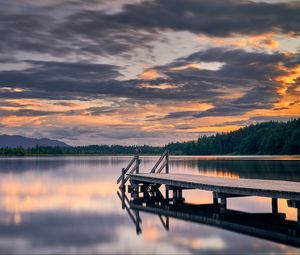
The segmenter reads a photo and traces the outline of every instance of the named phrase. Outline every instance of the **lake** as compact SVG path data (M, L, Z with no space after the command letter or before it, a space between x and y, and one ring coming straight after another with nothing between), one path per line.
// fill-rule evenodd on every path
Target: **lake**
M110 156L95 156L87 157L46 157L0 158L0 253L5 254L43 254L47 253L68 254L87 254L94 253L117 254L203 254L278 253L285 254L300 253L299 249L292 246L275 242L206 224L178 219L170 217L168 230L163 224L159 215L143 212L139 213L141 221L141 234L136 234L136 227L126 210L122 209L122 203L117 194L118 188L116 181L120 174L121 168L127 165L132 157ZM170 157L170 173L185 173L233 178L275 179L279 180L300 181L300 157L287 156L275 157ZM258 197L245 197L228 199L228 209L256 213L271 212L271 199ZM183 191L187 203L203 204L212 202L212 195L209 191ZM279 200L279 213L286 213L286 220L297 220L297 209L288 207L286 200ZM148 172L156 162L157 157L142 157L141 172Z

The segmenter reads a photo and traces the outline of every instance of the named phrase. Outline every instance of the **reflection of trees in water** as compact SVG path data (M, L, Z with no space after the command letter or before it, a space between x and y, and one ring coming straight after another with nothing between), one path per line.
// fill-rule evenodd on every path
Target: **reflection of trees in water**
M300 160L249 160L245 159L241 160L235 159L219 159L215 160L207 159L193 159L185 158L187 159L182 158L180 159L172 159L170 162L170 167L179 169L196 170L200 173L208 175L220 176L227 177L232 177L266 179L276 179L281 180L300 181Z
M0 160L0 171L1 173L14 172L37 171L46 171L59 169L64 168L65 165L68 164L68 161L60 160L48 160L42 159L44 160L34 159L6 159L4 160Z
M102 168L105 167L112 166L112 167L120 165L123 162L119 159L115 159L108 157L104 158L100 157L66 157L68 158L62 157L52 157L54 158L48 157L50 158L16 158L0 159L0 172L4 173L11 172L39 171L60 170L73 165L77 167L92 166L98 166ZM124 165L129 159L124 158Z
M270 179L276 179L296 181L300 181L300 161L290 161L268 160L198 160L194 162L198 165L198 171L204 173L217 171L230 174L229 173L240 176L240 178L247 178ZM194 161L191 166L193 167Z

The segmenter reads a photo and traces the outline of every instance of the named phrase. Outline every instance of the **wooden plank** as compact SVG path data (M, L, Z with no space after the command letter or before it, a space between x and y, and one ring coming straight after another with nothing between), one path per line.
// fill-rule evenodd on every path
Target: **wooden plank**
M254 196L259 196L277 198L300 200L300 183L296 182L272 180L248 179L234 179L218 177L184 174L155 174L151 173L147 174L130 175L130 178L135 181L158 184L163 184L176 187L184 188L189 188L213 191L213 192Z

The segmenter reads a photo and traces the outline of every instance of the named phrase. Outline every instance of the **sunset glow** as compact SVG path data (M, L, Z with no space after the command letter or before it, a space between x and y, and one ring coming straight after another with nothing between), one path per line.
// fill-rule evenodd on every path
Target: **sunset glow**
M201 135L232 131L249 124L270 120L285 121L300 116L299 59L299 28L297 24L299 5L297 1L272 2L248 1L226 1L216 4L200 1L174 2L156 0L150 1L115 1L103 3L76 1L77 8L70 8L68 1L60 0L55 3L38 4L30 0L26 0L26 5L21 5L16 9L13 1L3 7L7 15L22 15L25 19L34 21L29 29L32 34L23 36L22 21L17 20L14 27L9 23L3 27L7 34L18 33L16 37L4 37L0 48L2 60L0 68L0 107L1 133L26 135L30 137L60 139L72 145L85 145L100 141L109 144L141 144L162 145L169 142L196 139ZM198 23L191 17L202 17L205 22ZM182 17L181 26L175 17ZM57 37L57 30L66 36ZM270 23L261 21L263 15ZM241 21L240 16L252 22ZM277 9L275 13L269 12L272 8ZM43 12L43 18L37 15Z

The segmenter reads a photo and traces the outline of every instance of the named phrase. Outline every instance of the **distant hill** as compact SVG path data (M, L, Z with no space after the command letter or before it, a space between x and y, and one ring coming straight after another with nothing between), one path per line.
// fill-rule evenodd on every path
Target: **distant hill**
M27 148L33 148L37 146L42 147L70 147L69 145L63 142L57 140L53 140L45 138L38 139L25 137L24 136L14 135L0 135L0 148L7 148L5 147L12 148L20 147Z

